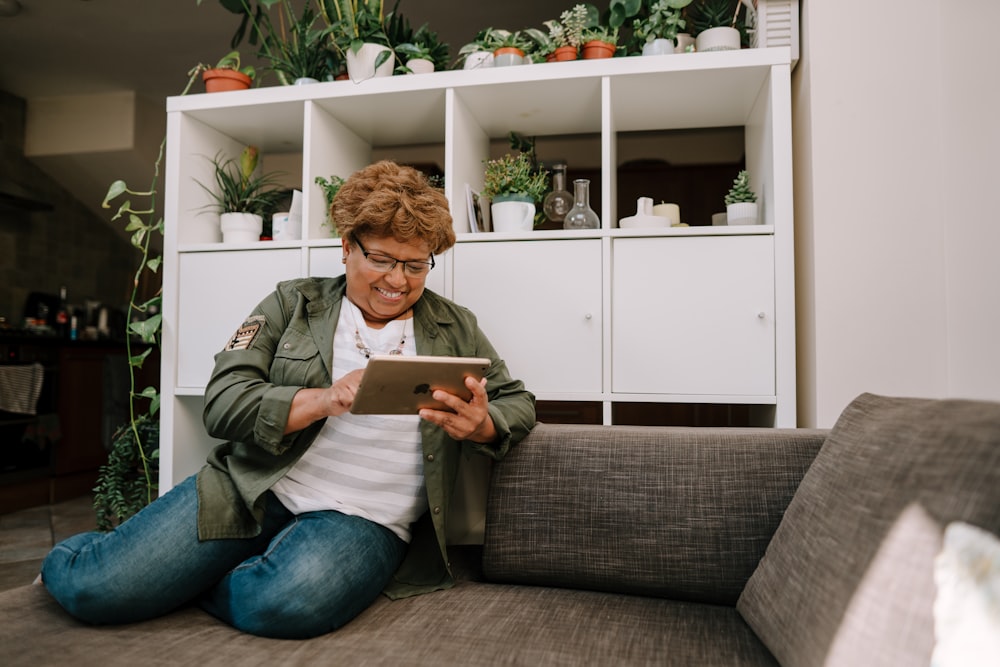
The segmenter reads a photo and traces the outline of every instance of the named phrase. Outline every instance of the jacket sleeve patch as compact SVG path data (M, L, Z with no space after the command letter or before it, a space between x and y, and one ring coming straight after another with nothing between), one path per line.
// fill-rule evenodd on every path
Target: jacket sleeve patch
M224 348L224 351L247 350L251 348L263 325L263 321L252 319L243 323L240 327L234 334Z

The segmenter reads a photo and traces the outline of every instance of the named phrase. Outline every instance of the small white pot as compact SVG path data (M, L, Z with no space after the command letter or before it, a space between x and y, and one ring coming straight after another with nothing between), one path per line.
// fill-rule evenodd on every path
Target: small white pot
M434 65L433 61L426 59L421 58L417 59L411 59L406 62L407 67L415 74L429 73L434 71Z
M223 239L223 243L251 243L259 241L263 226L263 218L259 215L248 213L222 213L220 217L220 225Z
M505 53L494 56L494 67L515 66L525 64L525 57L514 53Z
M535 205L533 203L518 201L504 201L491 204L491 214L493 231L501 233L524 232L532 231L534 226Z
M348 75L351 80L355 82L363 81L375 77L385 77L392 76L394 65L394 60L391 53L389 58L376 69L374 63L380 53L391 50L382 44L364 43L356 54L353 50L348 49L346 55Z
M757 224L758 220L758 204L755 202L740 202L742 203L728 204L727 207L726 216L728 225L750 225Z
M642 55L662 55L673 54L675 47L673 41L665 38L659 38L649 42L645 43L642 49Z
M485 68L494 66L494 54L489 51L477 51L467 55L462 69L474 69Z
M711 28L700 33L696 38L696 51L701 52L731 50L737 50L741 49L740 32L735 28L725 26L720 27Z

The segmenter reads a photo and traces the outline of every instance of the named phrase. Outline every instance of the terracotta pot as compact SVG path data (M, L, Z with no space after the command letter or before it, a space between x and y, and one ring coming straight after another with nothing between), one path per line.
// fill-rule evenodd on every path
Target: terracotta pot
M582 55L583 59L612 58L616 51L616 45L595 40L585 43L583 46Z
M577 48L573 46L562 46L555 49L553 53L548 55L545 59L549 62L563 61L576 60L578 57Z
M203 79L207 93L237 90L244 90L249 88L252 81L250 77L236 70L230 69L208 69L203 72Z

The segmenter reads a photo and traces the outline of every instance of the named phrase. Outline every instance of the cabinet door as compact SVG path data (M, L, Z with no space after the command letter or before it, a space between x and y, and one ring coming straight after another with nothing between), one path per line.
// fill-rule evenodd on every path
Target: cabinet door
M681 237L614 239L613 250L612 391L620 393L678 394L698 396L773 396L775 391L775 349L773 239L770 235L748 236Z
M178 273L179 291L184 297L180 299L177 326L177 386L198 388L206 385L214 365L214 355L219 352L256 305L275 289L278 282L298 277L301 273L301 251L297 249L277 249L231 252L208 252L186 253L180 255Z
M602 296L601 241L596 239L459 243L454 249L454 300L472 310L513 376L523 380L529 390L537 394L548 393L568 394L599 393L602 389Z

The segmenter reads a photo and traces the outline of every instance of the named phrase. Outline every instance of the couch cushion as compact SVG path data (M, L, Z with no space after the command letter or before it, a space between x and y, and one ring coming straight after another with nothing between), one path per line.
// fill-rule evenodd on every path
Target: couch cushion
M933 646L934 559L941 549L944 526L953 521L964 521L997 533L1000 529L1000 404L970 401L893 398L863 393L845 409L799 487L765 555L738 602L738 610L783 665L928 665Z
M733 605L760 559L799 482L825 438L826 432L799 430L539 425L494 468L488 501L483 566L486 577L494 581L592 589Z
M201 667L280 667L324 665L411 666L576 665L712 665L775 666L774 659L732 607L680 603L660 599L582 591L461 582L450 590L394 601L382 597L349 624L333 633L309 640L279 640L246 635L190 606L158 619L130 625L93 628L71 619L40 586L29 586L0 593L0 643L5 667L113 667L197 665Z

